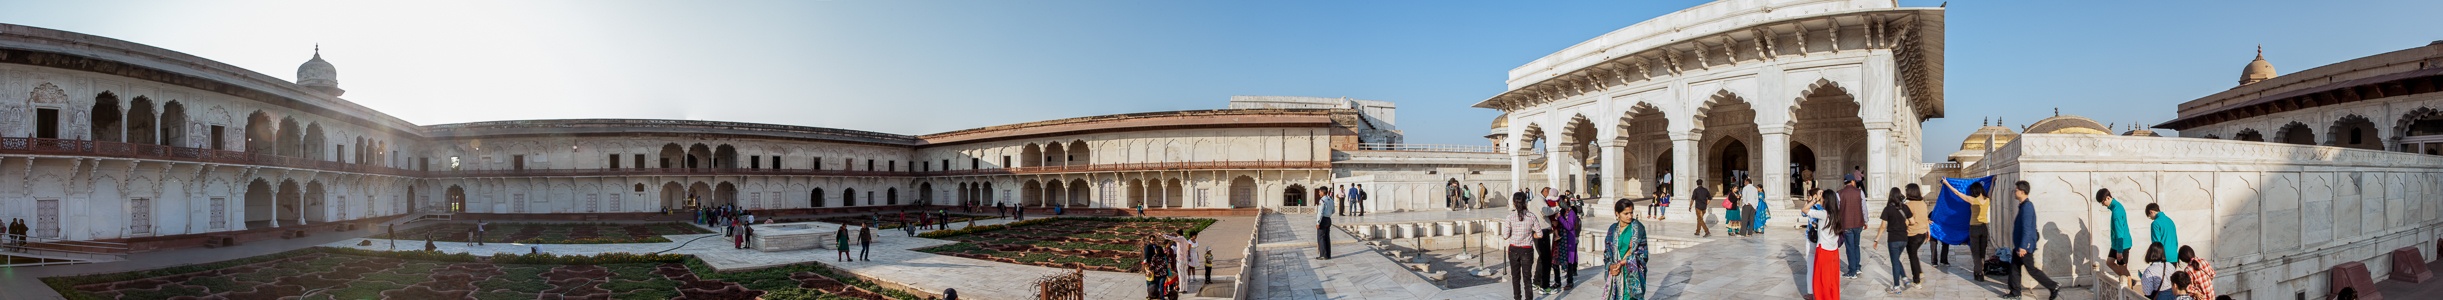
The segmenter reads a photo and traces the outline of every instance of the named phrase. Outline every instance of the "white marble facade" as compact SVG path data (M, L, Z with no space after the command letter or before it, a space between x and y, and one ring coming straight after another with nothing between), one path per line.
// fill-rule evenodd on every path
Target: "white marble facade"
M1718 1L1648 20L1573 46L1510 71L1509 90L1475 106L1506 111L1508 133L1495 133L1514 155L1511 174L1514 186L1572 189L1606 198L1648 197L1661 174L1673 174L1673 193L1687 195L1697 178L1716 189L1736 173L1745 173L1777 199L1786 199L1794 181L1793 166L1814 171L1810 181L1822 186L1837 185L1842 174L1861 168L1870 184L1912 180L1927 171L1921 161L1919 123L1942 115L1940 51L1942 47L1940 8L1894 7L1887 1ZM1588 178L1603 178L1600 191L1589 189ZM1545 174L1543 183L1524 182L1530 174Z

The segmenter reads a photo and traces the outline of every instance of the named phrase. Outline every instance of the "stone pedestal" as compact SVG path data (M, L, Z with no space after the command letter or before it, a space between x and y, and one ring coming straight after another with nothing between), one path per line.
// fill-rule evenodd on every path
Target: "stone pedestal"
M799 250L822 248L833 240L839 230L838 226L830 226L818 223L788 223L780 224L754 225L755 236L752 241L753 247L758 250L768 252Z
M2412 246L2398 249L2391 254L2391 271L2388 275L2389 279L2411 283L2420 283L2432 279L2433 275L2427 268L2425 260L2417 247Z

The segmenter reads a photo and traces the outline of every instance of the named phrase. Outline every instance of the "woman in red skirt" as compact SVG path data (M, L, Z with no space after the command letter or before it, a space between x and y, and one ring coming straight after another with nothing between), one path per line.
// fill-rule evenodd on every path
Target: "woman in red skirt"
M1821 200L1817 200L1806 212L1817 238L1815 247L1810 247L1813 254L1811 259L1809 289L1812 299L1836 300L1840 298L1840 254L1841 248L1840 236L1833 228L1837 227L1829 223L1828 215Z

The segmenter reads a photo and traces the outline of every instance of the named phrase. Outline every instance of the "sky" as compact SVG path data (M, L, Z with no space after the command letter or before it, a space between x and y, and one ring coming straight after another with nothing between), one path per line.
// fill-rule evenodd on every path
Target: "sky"
M1395 101L1408 143L1481 145L1495 111L1468 106L1504 91L1507 70L1609 31L1705 2L1686 0L1548 1L878 1L1 1L0 22L99 35L187 53L289 80L319 44L324 58L336 66L346 99L420 125L524 119L635 118L738 121L919 134L1021 122L1121 113L1223 108L1231 95L1295 95ZM2015 128L2052 115L2052 108L2120 126L2160 123L2174 117L2176 104L2231 88L2258 45L2282 73L2443 41L2442 24L2443 0L2346 1L1899 1L1902 6L1947 5L1947 117L1924 123L1925 159L1939 162L1986 118L1998 118Z

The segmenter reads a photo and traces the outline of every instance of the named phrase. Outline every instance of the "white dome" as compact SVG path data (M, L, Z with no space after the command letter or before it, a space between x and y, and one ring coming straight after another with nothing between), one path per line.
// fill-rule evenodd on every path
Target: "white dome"
M296 83L303 86L328 93L337 96L345 92L338 88L336 70L334 66L321 58L317 47L316 52L312 58L298 67Z

